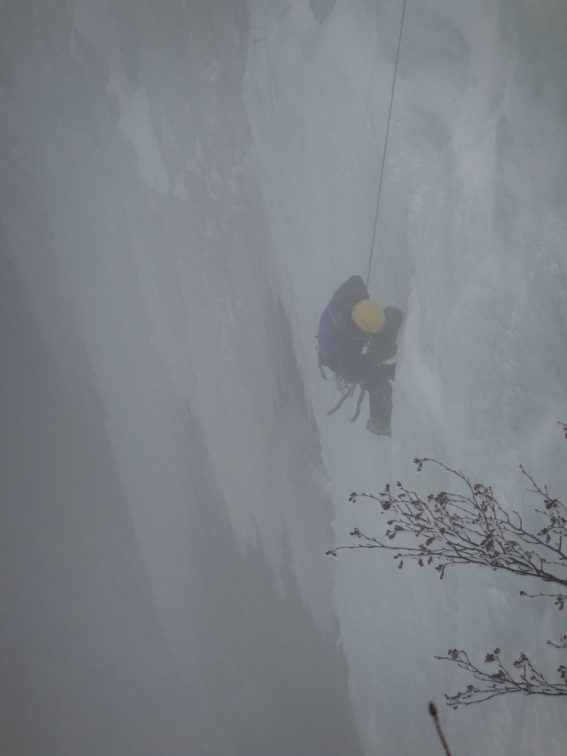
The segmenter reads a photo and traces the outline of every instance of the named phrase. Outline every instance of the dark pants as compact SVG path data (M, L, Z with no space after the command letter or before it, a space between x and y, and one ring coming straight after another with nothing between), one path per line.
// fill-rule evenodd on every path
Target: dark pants
M395 356L397 349L397 336L403 320L402 312L394 307L387 307L385 311L386 315L386 323L380 334L380 339L370 343L367 355L372 366L370 374L365 386L369 393L369 400L370 418L373 424L381 428L385 428L390 426L392 406L392 387L390 381L394 380L395 364L383 364L387 360Z

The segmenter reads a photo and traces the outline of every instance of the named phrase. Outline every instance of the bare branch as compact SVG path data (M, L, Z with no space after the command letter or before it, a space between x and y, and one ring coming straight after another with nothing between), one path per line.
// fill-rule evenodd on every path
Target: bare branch
M535 669L526 654L521 653L513 663L513 672L509 671L504 665L500 657L500 648L485 656L485 664L488 669L482 669L472 662L465 650L449 649L446 656L438 656L434 658L454 663L470 674L479 684L470 684L463 690L453 695L445 695L447 703L454 708L484 701L510 693L520 693L524 695L567 696L567 669L563 665L558 668L560 681L548 681L542 673Z
M554 648L561 649L567 649L567 635L565 635L560 638L559 643L555 643L551 641L550 640L546 641L547 645L553 646Z
M565 607L565 603L567 600L567 595L559 593L548 593L528 594L524 591L520 591L520 595L526 597L532 598L541 597L550 597L555 599L555 604L559 610L563 610Z
M475 565L539 580L545 583L567 587L567 553L562 542L567 536L567 507L558 499L550 495L547 486L541 486L520 466L531 487L526 489L543 503L543 507L534 507L533 512L539 520L538 527L529 530L518 511L505 509L495 497L491 487L473 482L462 472L430 458L415 458L418 473L426 463L437 465L457 482L462 491L444 491L422 497L399 482L393 487L388 483L379 495L352 492L348 501L355 504L359 498L366 498L379 506L380 513L389 518L383 538L368 534L355 527L350 534L355 543L339 546L325 553L336 557L341 550L380 549L392 552L400 570L406 560L416 561L419 567L432 566L443 579L446 568L462 565ZM445 656L434 657L456 664L476 680L454 695L445 695L447 703L454 708L484 701L510 693L529 695L567 696L567 665L558 666L559 680L550 681L534 667L528 656L522 652L509 670L501 660L499 648L486 655L483 668L474 664L465 650L450 649ZM567 594L563 592L528 593L522 590L520 595L532 598L541 597L552 598L559 610L563 610L567 601ZM557 642L547 641L548 645L558 649L567 649L567 634ZM567 423L560 424L567 439Z
M562 537L567 534L567 510L560 500L551 497L546 487L541 487L520 467L532 485L531 491L544 501L545 509L535 511L540 518L542 526L536 533L526 529L517 511L507 512L495 498L491 487L472 482L465 474L433 459L414 459L419 472L426 463L435 464L458 480L465 489L465 493L442 491L424 498L398 482L393 490L389 483L380 494L352 493L348 500L355 504L358 498L367 498L377 503L382 513L391 518L383 539L363 532L357 527L350 534L357 542L330 550L326 553L336 557L339 551L347 549L381 549L392 551L401 569L405 559L413 560L421 566L432 565L442 579L446 568L464 564L486 567L567 587L567 554L563 551ZM553 597L557 606L563 608L565 598L562 593L552 594L538 594Z
M437 733L443 747L446 756L451 756L451 754L444 734L439 720L437 708L434 702L429 702L429 712L432 717L433 718Z

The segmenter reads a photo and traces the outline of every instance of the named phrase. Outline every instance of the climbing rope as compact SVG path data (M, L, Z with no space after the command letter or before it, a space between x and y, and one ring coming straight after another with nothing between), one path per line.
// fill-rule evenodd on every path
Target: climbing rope
M366 285L368 287L376 234L378 215L386 156L394 96L399 57L401 44L406 5L406 0L404 0L402 13L395 65L390 101L385 140L381 167L377 201L373 232L370 253L370 257Z

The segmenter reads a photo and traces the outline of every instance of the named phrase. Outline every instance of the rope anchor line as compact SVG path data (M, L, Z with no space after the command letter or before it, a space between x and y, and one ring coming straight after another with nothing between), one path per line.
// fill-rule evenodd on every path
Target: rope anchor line
M370 251L370 256L366 284L368 288L376 235L377 224L382 187L385 162L387 150L394 96L400 51L405 14L407 0L404 0L402 13L400 27L394 73L391 92L389 109L382 161L381 166L374 226Z

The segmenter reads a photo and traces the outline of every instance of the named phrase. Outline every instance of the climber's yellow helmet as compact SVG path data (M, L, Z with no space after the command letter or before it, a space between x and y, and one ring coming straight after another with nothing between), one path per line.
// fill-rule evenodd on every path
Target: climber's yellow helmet
M384 311L377 303L368 299L358 302L354 307L351 314L353 322L364 332L372 334L378 333L384 326L386 319Z

